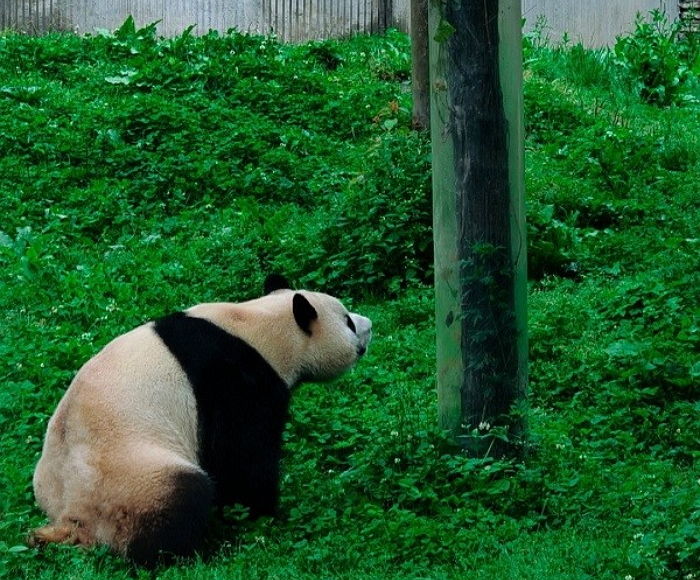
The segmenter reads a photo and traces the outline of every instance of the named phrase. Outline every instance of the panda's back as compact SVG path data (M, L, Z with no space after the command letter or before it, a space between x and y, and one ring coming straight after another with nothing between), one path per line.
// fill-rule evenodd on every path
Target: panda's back
M197 458L197 412L196 401L187 377L178 362L155 332L153 322L138 327L114 339L80 369L66 394L66 403L74 416L69 425L82 425L87 436L99 434L98 441L108 441L112 447L116 441L130 440L145 441L166 447L194 463Z

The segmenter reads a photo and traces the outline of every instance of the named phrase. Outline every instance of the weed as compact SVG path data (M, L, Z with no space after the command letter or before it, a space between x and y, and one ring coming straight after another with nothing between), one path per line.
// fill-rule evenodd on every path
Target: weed
M666 14L660 10L653 10L648 19L638 14L635 30L631 35L619 38L614 49L616 65L623 69L633 84L633 88L645 102L662 106L677 105L694 100L693 91L697 85L697 75L693 68L700 53L692 35L682 35L683 22L670 23Z

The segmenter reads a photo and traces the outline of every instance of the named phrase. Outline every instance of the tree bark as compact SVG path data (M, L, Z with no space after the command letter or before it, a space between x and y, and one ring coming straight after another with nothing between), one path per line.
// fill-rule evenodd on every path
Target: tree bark
M412 54L412 88L413 100L412 123L413 128L417 130L424 130L429 128L430 115L429 110L430 99L428 90L429 84L428 37L428 0L411 0L411 20L410 31Z

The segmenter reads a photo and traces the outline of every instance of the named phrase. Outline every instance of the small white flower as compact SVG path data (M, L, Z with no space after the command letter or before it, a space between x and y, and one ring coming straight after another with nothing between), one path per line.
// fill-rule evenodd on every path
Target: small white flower
M395 430L394 430L389 434L393 437L397 437L399 436L399 432Z
M632 576L630 575L626 575L625 578L625 580L634 580Z
M399 464L401 461L402 460L398 457L394 458L394 464Z
M481 422L478 427L480 431L481 430L486 431L490 430L491 427L489 423L487 422Z

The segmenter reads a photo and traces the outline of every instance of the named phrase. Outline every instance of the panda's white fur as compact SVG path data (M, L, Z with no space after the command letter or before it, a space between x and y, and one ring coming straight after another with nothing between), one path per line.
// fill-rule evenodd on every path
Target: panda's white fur
M113 340L80 369L49 421L43 451L34 474L34 493L51 522L31 535L33 543L61 542L87 545L104 544L137 561L152 562L161 551L184 555L196 547L203 534L211 504L247 503L254 514L272 513L277 502L281 433L286 417L289 390L301 381L330 379L349 369L365 351L372 335L370 319L347 311L337 299L322 293L289 290L285 279L273 276L266 281L266 296L246 302L199 304L180 314L147 323Z

